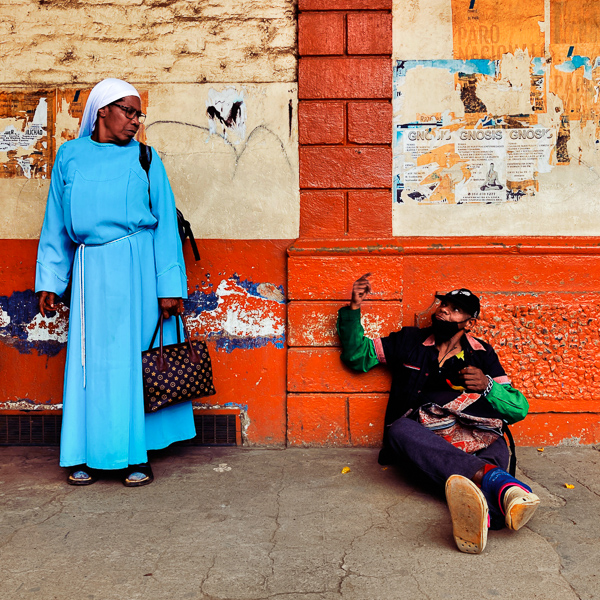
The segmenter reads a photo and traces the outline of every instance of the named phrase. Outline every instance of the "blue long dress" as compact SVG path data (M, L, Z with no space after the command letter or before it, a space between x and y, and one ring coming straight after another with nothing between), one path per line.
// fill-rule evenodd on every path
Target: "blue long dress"
M144 413L141 362L141 351L147 349L159 316L157 298L187 297L185 266L178 234L174 198L161 160L154 151L150 169L152 209L149 203L147 177L139 162L139 144L134 140L124 146L94 142L89 136L64 143L57 153L39 246L36 273L36 290L63 294L73 271L68 343L65 373L60 461L61 466L84 464L97 469L118 469L147 461L147 450L163 448L176 441L195 437L191 401L150 414ZM165 344L175 341L175 318L170 318L165 328Z

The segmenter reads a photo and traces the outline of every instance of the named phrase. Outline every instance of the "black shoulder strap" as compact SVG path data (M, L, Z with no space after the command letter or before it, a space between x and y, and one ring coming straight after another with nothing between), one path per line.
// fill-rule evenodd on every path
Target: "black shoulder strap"
M200 261L200 256L195 239L190 223L186 220L184 216L178 208L177 210L178 225L180 229L180 236L183 241L186 237L190 240L190 244L196 261Z
M193 253L196 261L200 260L200 257L196 242L189 222L184 217L180 210L176 208L179 233L182 245L186 238L189 238ZM149 205L151 210L152 206L150 191L150 181L149 170L152 159L152 151L150 146L140 142L139 145L139 158L140 164L144 171L146 172L148 180L148 187Z
M148 180L148 186L149 204L151 210L152 206L150 192L150 179L149 172L150 166L152 159L152 152L151 147L141 142L139 144L139 158L140 164L143 169L146 173Z

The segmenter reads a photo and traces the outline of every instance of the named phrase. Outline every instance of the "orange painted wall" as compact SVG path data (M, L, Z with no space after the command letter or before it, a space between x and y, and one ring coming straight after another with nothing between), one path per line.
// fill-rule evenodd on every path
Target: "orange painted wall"
M286 417L285 404L286 358L285 339L258 339L249 335L239 339L215 333L207 337L212 359L217 394L208 398L204 405L233 408L240 411L243 417L241 422L245 443L252 445L284 445L286 440ZM271 304L270 309L285 324L286 250L293 240L197 240L201 258L201 262L195 263L189 247L185 248L189 293L196 292L207 297L223 282L235 286L239 280L247 287L263 284L267 290L274 290L281 294L282 302ZM55 354L46 352L43 344L19 345L17 338L4 335L0 339L0 401L28 401L38 405L57 404L62 403L62 384L66 348ZM33 289L37 240L0 240L0 296L13 299L18 293ZM257 296L247 296L253 310L260 311L263 299ZM193 335L206 336L201 327L192 327Z
M356 374L342 365L335 327L337 309L348 302L353 281L364 273L372 272L373 291L363 310L363 322L368 336L382 336L405 325L426 325L435 293L466 286L482 297L483 310L476 334L492 342L514 384L530 399L530 416L512 429L518 444L596 443L600 441L600 369L595 358L600 345L597 323L600 285L600 238L392 238L391 87L391 0L299 0L299 104L301 219L300 239L289 249L288 276L288 444L293 445L380 445L390 374L381 366L366 374Z
M600 443L600 371L595 357L600 346L597 309L600 299L600 238L392 238L392 60L392 0L298 0L298 42L300 233L299 240L199 240L202 261L196 264L186 248L190 292L200 299L211 296L222 282L247 291L255 284L284 296L275 310L287 323L284 337L272 340L216 334L209 337L217 392L206 404L237 408L244 414L246 444L306 446L310 445L375 446L380 445L390 374L382 367L360 376L342 366L335 324L337 310L348 301L352 282L363 273L372 272L373 292L362 313L368 336L384 335L404 325L426 324L435 292L466 286L482 296L483 311L477 334L493 343L514 382L530 399L531 415L512 429L519 444ZM19 346L15 339L0 336L0 400L28 400L41 405L61 403L64 349L54 355ZM37 241L0 240L0 298L32 289ZM261 299L249 292L246 309L251 310ZM205 335L202 326L195 326L194 334Z
M475 334L493 344L515 387L523 391L530 403L530 416L513 428L516 440L522 444L597 443L600 438L600 366L596 360L600 339L597 323L600 316L600 248L596 239L438 239L426 246L420 238L325 243L324 239L296 243L289 249L288 368L288 440L290 444L378 445L381 441L384 411L391 378L385 367L378 367L366 374L355 374L341 363L335 325L337 309L348 301L353 280L370 270L373 291L362 312L367 336L383 336L405 325L427 326L436 293L467 286L481 297L483 309Z

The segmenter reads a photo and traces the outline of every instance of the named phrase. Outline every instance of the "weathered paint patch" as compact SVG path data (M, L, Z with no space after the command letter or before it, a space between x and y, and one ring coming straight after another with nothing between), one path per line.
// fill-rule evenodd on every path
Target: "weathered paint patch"
M231 352L235 349L246 349L259 348L271 343L278 348L283 348L285 343L285 298L281 287L268 283L258 283L240 279L237 274L228 279L223 279L214 292L212 283L207 284L207 291L196 290L185 302L188 324L192 333L215 341L217 349ZM42 317L38 310L38 299L32 290L15 292L10 296L0 296L0 340L15 347L22 353L29 353L35 350L41 355L55 356L66 344L68 335L68 308L61 304L52 316Z
M29 341L36 342L54 341L63 344L67 344L68 330L68 317L69 309L61 303L53 316L43 317L39 312L26 327Z
M282 288L268 283L257 283L241 279L235 274L232 278L221 280L214 292L210 283L206 287L211 291L196 290L185 303L185 308L188 315L187 321L192 333L203 336L215 341L217 349L231 352L235 349L248 349L261 347L271 343L278 348L283 348L285 341L285 299Z
M21 353L29 353L35 350L41 355L55 356L66 345L68 326L68 308L61 304L55 314L44 318L38 311L38 298L32 290L15 291L11 296L0 296L0 341L13 346Z
M49 401L43 404L42 404L30 399L18 399L13 401L0 402L0 411L9 410L18 410L30 412L35 411L58 411L62 410L63 404L61 403L57 404L53 404Z
M0 327L6 327L10 324L11 320L11 319L7 312L0 308Z

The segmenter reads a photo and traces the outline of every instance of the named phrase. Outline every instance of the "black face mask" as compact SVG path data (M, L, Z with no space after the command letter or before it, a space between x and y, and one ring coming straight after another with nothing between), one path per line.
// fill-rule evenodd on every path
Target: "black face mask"
M467 321L470 319L466 319L463 321L458 322L452 321L446 321L438 319L434 316L432 319L432 326L436 344L440 344L449 340L459 332L459 324Z

